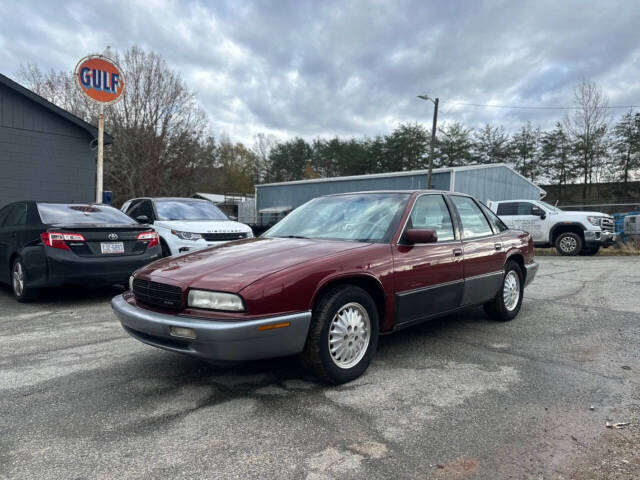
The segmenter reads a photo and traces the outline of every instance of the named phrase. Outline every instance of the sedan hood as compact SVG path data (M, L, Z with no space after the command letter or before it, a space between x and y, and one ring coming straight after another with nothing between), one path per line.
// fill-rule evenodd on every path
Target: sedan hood
M230 233L247 232L251 230L247 225L237 222L229 220L223 221L214 221L210 220L200 221L172 220L158 220L154 222L154 226L158 226L179 231L195 233Z
M363 243L287 238L254 238L225 244L174 257L163 259L152 263L137 273L142 276L154 281L171 283L186 288L191 287L230 292L238 292L259 279L289 267L308 261L341 253L349 250L366 247L369 243Z

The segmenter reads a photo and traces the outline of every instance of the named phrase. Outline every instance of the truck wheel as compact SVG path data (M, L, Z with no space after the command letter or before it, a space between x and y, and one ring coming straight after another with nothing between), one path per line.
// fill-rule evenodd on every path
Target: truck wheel
M11 274L11 284L13 293L16 300L23 303L33 301L37 296L37 290L27 286L26 283L26 271L22 263L21 257L16 257L12 263Z
M584 247L580 253L580 255L585 256L592 256L596 255L599 251L600 247L596 246L597 247Z
M577 234L573 232L564 232L559 235L554 243L559 254L565 256L576 256L581 252L583 244L582 238Z
M523 298L524 289L523 274L521 269L518 263L514 261L509 261L506 265L501 287L495 298L482 306L489 317L499 321L509 321L516 317L520 310Z
M379 321L376 305L368 293L359 287L351 285L346 286L342 285L326 292L317 303L313 310L313 315L307 341L301 356L302 363L305 368L322 380L332 384L341 384L354 380L364 373L376 351L378 336Z

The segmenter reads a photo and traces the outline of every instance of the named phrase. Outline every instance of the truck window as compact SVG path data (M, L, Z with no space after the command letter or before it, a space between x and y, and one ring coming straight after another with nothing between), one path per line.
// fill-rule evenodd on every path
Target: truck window
M517 205L517 211L516 215L534 215L533 210L534 205L530 203L526 202L518 202Z
M505 216L513 215L517 215L517 202L509 202L505 203L499 203L497 211L497 215L500 216L507 215Z

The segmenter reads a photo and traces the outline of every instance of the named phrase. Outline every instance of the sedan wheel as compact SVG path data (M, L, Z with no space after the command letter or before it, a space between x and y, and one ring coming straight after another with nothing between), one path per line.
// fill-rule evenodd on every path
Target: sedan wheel
M369 316L365 308L361 305L357 303L349 303L341 308L334 317L330 325L328 338L329 350L333 361L339 368L348 369L359 363L366 352L369 344L370 336L370 321Z
M519 277L515 270L510 270L506 275L504 280L503 291L503 299L505 308L509 311L513 311L518 304L520 295L520 282Z
M484 305L485 312L492 318L496 320L503 321L512 320L519 312L522 304L523 292L523 281L524 279L521 267L518 263L512 260L505 265L505 272L503 277L502 286L494 298L494 299Z
M31 288L26 285L26 272L20 257L17 257L13 262L11 270L11 284L14 296L19 302L27 302L33 300L38 292L35 289Z
M337 384L348 382L357 378L367 369L377 347L379 319L376 305L370 295L362 288L352 285L341 285L328 290L319 300L313 310L313 315L306 344L301 356L302 364L315 375L328 383Z

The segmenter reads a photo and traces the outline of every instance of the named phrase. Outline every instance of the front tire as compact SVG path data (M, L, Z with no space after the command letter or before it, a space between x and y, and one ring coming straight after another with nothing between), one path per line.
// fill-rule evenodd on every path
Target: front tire
M11 284L14 297L17 301L23 303L33 301L37 296L37 290L26 285L27 276L21 257L16 257L13 262L11 269Z
M555 245L556 249L560 255L567 256L575 256L579 254L582 250L583 246L583 242L581 236L573 232L564 232L559 235L555 241Z
M514 261L509 261L506 265L501 287L495 298L483 306L485 311L489 317L499 321L509 321L516 317L521 308L524 290L524 276L519 264Z
M379 318L376 306L370 295L365 290L353 285L341 285L330 290L321 297L313 310L313 316L306 344L301 356L302 363L307 370L322 380L332 384L342 384L356 379L366 371L376 351L378 338Z

